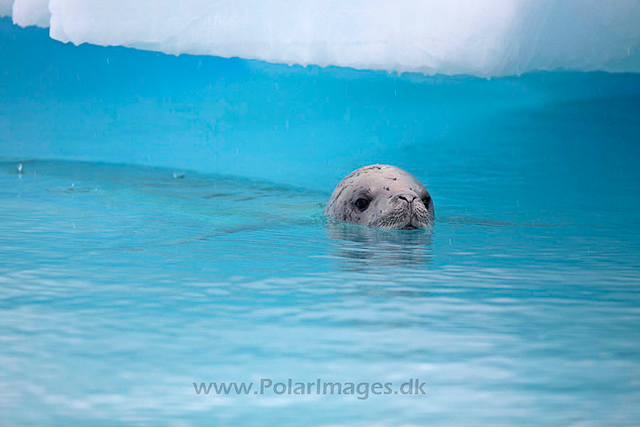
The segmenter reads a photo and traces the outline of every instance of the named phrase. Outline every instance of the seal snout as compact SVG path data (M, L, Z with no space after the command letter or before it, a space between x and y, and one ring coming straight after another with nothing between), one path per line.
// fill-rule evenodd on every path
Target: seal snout
M406 210L408 212L410 219L415 215L416 210L426 208L423 203L420 197L414 192L410 192L404 191L392 196L391 203L396 206L396 209Z
M421 220L421 212L425 210L425 206L419 196L414 192L405 190L393 195L391 199L391 206L393 206L395 223L389 227L391 228L402 229L415 229L424 227Z

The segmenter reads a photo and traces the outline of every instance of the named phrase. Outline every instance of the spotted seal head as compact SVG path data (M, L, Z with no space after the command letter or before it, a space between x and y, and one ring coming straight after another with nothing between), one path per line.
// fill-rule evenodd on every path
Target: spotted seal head
M429 227L435 215L434 204L429 192L417 179L407 172L397 167L388 165L371 165L357 169L344 178L337 186L333 192L325 208L324 213L337 220L388 229L419 229Z

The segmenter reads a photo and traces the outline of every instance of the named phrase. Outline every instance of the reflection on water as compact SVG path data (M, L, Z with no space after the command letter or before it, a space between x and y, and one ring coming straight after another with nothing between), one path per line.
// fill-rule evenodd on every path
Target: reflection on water
M346 271L388 275L404 269L421 268L428 268L431 256L433 230L385 230L353 224L340 223L329 218L326 225L327 235L333 240L332 245L335 249L334 256L340 260L340 266Z

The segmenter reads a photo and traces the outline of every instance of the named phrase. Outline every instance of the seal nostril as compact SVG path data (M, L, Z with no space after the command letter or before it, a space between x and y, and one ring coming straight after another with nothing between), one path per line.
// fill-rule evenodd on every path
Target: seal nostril
M418 197L411 195L398 195L398 198L404 200L409 203L411 203Z

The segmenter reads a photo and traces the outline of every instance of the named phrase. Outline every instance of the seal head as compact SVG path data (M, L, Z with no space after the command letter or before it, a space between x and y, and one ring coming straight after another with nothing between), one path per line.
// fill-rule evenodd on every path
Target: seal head
M369 165L356 170L347 176L338 184L325 208L324 213L337 220L387 229L419 229L429 227L435 216L434 204L429 192L417 179L407 172L397 167L388 165Z

